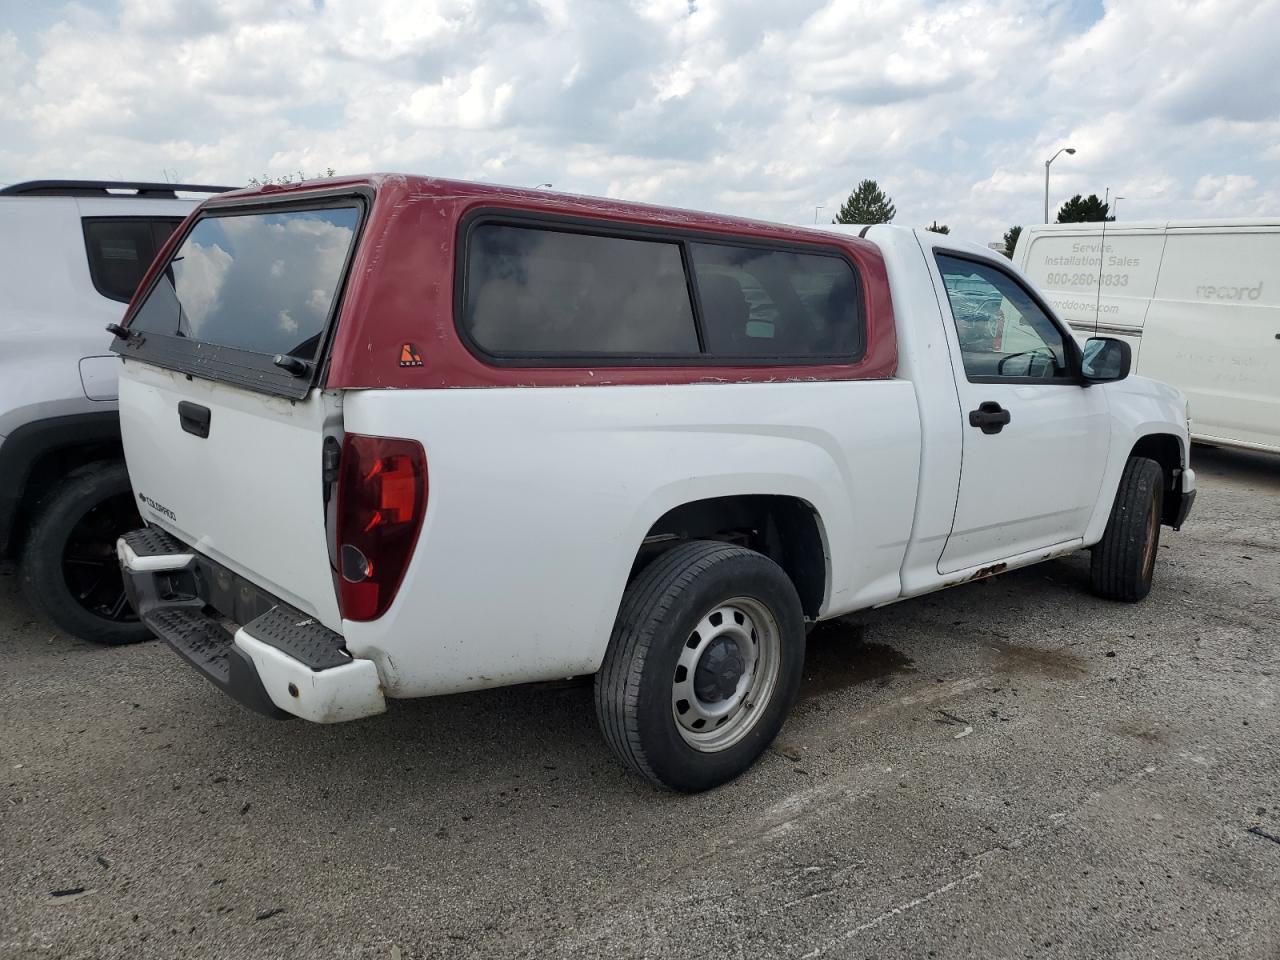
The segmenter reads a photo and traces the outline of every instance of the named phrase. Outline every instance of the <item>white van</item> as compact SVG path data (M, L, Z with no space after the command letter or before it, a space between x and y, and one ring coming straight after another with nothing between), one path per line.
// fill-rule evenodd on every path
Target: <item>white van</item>
M1132 347L1135 372L1172 383L1189 397L1194 439L1280 453L1280 218L1262 219L1107 223L1104 242L1102 223L1038 225L1023 229L1013 259L1079 336L1103 335L1124 338Z

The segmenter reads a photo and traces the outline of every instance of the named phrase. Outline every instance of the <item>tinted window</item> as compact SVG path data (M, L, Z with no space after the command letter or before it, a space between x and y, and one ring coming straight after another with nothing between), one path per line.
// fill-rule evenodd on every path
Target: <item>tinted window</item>
M173 219L138 218L91 218L83 221L86 250L92 283L102 295L120 301L130 300L156 253L181 220Z
M132 329L152 331L267 354L288 354L310 360L315 357L320 338L334 301L359 220L359 208L353 205L316 210L209 216L197 222L147 296L130 325Z
M958 335L964 367L968 377L1006 377L1052 379L1071 377L1063 334L1036 303L1027 290L1010 276L992 266L938 254L937 261L947 292Z
M859 288L851 266L843 258L745 247L695 243L689 245L697 279L707 353L725 357L852 358L862 352L862 317Z
M599 236L498 224L480 224L469 235L463 323L474 342L487 353L510 356L630 356L697 355L698 341L679 244Z

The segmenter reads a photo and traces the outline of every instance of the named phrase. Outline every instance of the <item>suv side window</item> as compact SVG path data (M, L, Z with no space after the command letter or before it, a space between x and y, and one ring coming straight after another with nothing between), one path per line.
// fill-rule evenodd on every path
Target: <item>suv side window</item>
M130 300L156 253L181 222L180 218L123 217L119 218L84 218L82 222L90 273L95 289L105 297L122 302Z
M842 257L708 243L689 244L698 287L707 352L718 357L849 358L862 353L862 330L859 289L852 267Z
M685 357L699 355L699 342L679 243L585 234L497 223L481 223L469 234L463 320L464 330L483 352L500 357Z
M1064 334L1037 303L1028 290L1010 275L988 264L939 253L936 258L946 289L958 335L966 377L972 381L1016 379L1046 382L1074 380Z

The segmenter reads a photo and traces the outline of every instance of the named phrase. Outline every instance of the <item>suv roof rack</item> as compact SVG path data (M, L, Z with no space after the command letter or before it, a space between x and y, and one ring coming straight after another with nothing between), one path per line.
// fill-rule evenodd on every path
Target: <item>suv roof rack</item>
M241 188L228 186L120 181L64 180L33 180L0 188L0 195L15 196L63 196L99 197L122 196L142 198L176 199L178 191L196 193L223 193Z

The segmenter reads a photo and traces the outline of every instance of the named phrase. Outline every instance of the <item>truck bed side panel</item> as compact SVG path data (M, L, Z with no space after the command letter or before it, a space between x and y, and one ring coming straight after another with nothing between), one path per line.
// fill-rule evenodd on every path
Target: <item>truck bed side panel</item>
M817 509L828 553L829 574L824 616L875 604L900 593L899 572L915 508L920 428L911 384L902 380L839 382L525 389L348 391L344 406L345 429L419 439L427 452L429 483L427 514L417 550L397 599L384 619L368 623L343 622L343 631L353 655L375 659L389 696L427 695L593 672L603 656L632 562L647 531L660 516L679 504L738 493L796 496Z

